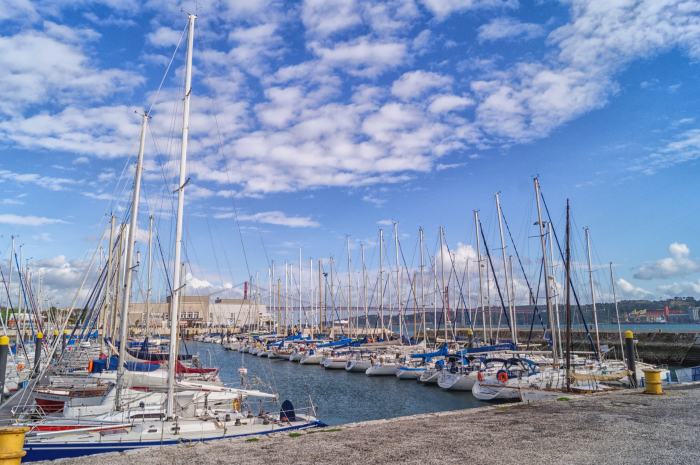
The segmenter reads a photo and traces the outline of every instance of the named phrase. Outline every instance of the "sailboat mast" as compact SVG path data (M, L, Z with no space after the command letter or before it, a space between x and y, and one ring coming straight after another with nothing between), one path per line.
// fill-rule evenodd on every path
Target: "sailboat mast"
M480 302L482 317L482 336L484 341L486 341L486 318L484 308L483 281L482 264L481 265L482 257L480 250L479 227L478 211L474 210L475 220L476 235L477 245L477 261L479 276L479 292Z
M502 250L504 271L505 283L506 297L509 303L510 315L510 319L512 323L512 342L516 344L518 343L517 336L517 328L515 325L514 313L510 304L512 298L508 284L509 280L507 263L502 224L501 210L498 192L495 195L497 206L497 211L500 235Z
M569 209L569 200L567 199L566 235L566 296L566 376L566 381L567 391L570 391L570 382L569 375L571 368L571 317L570 294L571 285L570 274L570 244Z
M166 418L171 419L174 415L174 406L175 370L178 341L178 319L181 279L180 265L181 261L182 233L184 214L184 190L186 182L187 150L189 138L189 121L190 103L192 90L191 85L194 27L196 15L188 14L188 44L186 65L183 116L183 125L181 147L180 168L178 188L178 197L175 244L174 250L173 293L171 300L171 316L168 373L168 392L166 404Z
M319 319L318 321L319 335L323 333L322 329L323 317L323 301L322 296L323 298L322 291L322 260L318 260L318 267L319 269L318 276L319 284L318 282L319 300Z
M330 264L331 284L330 288L331 292L331 332L333 331L334 327L335 312L334 289L334 272L333 259L334 258L330 257Z
M401 282L401 275L399 261L398 236L397 227L397 223L394 223L395 235L396 262L397 272L397 290L398 312L399 333L399 337L400 341L403 341L403 334L402 329L403 325L402 318L402 305Z
M352 320L351 309L352 305L351 282L351 263L350 256L349 239L349 235L346 235L346 241L348 260L348 290L347 309L348 327L351 338L352 336L352 329L351 331Z
M550 221L548 224L548 229L550 240L551 275L550 277L553 294L554 302L554 312L556 323L557 337L559 348L559 353L563 354L562 348L560 327L560 321L558 309L558 294L556 286L556 280L555 276L554 263L553 240L551 240L554 236L553 237L552 225Z
M421 295L422 315L423 337L424 341L427 341L426 334L425 304L425 295L424 272L424 267L423 244L423 232L422 228L419 228L420 244L420 256L421 264L420 262L421 278Z
M153 224L154 218L151 214L149 224L149 233L148 256L148 284L147 291L146 314L146 334L148 337L150 325L150 310L152 287L152 252L153 230Z
M364 303L365 323L365 328L367 328L369 319L368 316L368 312L367 289L367 276L365 263L364 250L364 246L362 243L361 247L362 255L363 282Z
M621 349L623 360L623 365L627 366L626 365L624 343L621 331L620 324L620 320L619 313L616 296L615 284L613 272L613 266L611 261L610 263L610 268L612 287L615 306L617 320L618 330L619 335L621 344Z
M110 290L112 271L112 266L114 242L114 227L115 217L110 214L110 233L107 270L106 279L106 287L105 304L101 315L102 329L102 336L100 340L100 353L104 353L104 340L106 336L107 322L107 311L110 305L111 300L110 297Z
M142 166L145 143L146 128L148 117L147 111L142 116L142 122L140 143L136 167L129 230L128 234L125 267L125 277L123 291L121 318L119 353L119 362L118 375L121 376L125 373L125 366L129 321L128 319L133 270L139 264L133 265L133 253L136 236L140 191ZM116 406L120 411L120 400L119 391L117 391Z
M303 321L302 312L302 276L301 247L299 247L299 266L298 283L299 289L298 293L299 299L299 327L301 331Z
M587 243L588 261L590 282L592 303L595 331L596 335L596 339L597 353L601 354L600 350L600 346L597 315L595 297L595 293L593 276L592 272L591 255L590 247L589 230L587 227L585 230Z
M546 278L546 283L545 287L548 322L552 336L552 344L553 362L557 364L558 359L557 355L556 332L554 326L552 305L550 291L550 286L548 285L549 277L549 270L546 249L545 237L540 204L540 193L538 179L534 179L536 195L538 215L538 219L543 257L543 262Z
M444 261L444 251L443 253L444 246L443 229L444 228L440 227L440 245L441 265L441 269L442 279L441 284L442 290L441 297L442 295L443 313L445 328L444 330L445 342L446 347L448 343L448 334L447 330L449 325L444 292L445 292L445 284Z
M384 322L384 311L383 306L384 302L383 285L383 234L382 229L379 229L380 237L379 243L380 251L380 255L379 259L380 263L379 279L380 297L380 308L381 330L381 337L383 338L385 333Z

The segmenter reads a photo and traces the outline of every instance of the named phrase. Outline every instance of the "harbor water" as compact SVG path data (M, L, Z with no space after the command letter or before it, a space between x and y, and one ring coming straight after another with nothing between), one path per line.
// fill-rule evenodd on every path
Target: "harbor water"
M305 365L281 359L271 359L225 350L218 344L188 342L188 350L199 354L200 360L208 366L221 368L220 377L226 383L239 383L238 368L248 369L247 379L252 380L256 377L270 388L265 390L279 393L281 402L286 399L308 404L309 395L317 407L318 418L330 426L352 422L385 419L416 414L480 407L490 404L476 400L469 391L447 391L440 388L436 384L426 385L414 380L400 380L394 376L369 377L362 373L339 370L326 370L322 365ZM264 385L258 384L250 387L264 389ZM255 409L254 401L250 399L250 404Z

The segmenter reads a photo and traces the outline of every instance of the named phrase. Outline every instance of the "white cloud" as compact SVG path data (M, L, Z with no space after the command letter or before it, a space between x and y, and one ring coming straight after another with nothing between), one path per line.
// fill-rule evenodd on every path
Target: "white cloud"
M25 203L21 201L14 199L3 199L2 204L9 205L22 205Z
M147 34L147 40L153 45L157 47L171 47L177 45L183 35L183 31L179 31L172 29L168 27L159 27L156 31L151 33Z
M45 242L49 242L53 241L50 236L50 233L46 232L45 232L38 235L34 235L31 237L35 240L40 240Z
M700 158L700 129L692 129L682 133L676 137L677 140L670 142L664 147L645 157L638 159L629 169L633 171L649 175L654 174L659 170Z
M523 142L546 136L555 128L588 111L602 107L618 88L613 76L634 60L649 57L677 46L694 57L700 56L700 16L689 14L688 3L680 0L661 3L653 0L610 2L606 0L575 0L571 2L572 20L549 34L548 43L559 48L558 57L544 61L521 61L505 70L486 73L486 78L471 83L478 101L476 123L486 132L505 141L509 140Z
M4 97L0 103L0 113L15 114L18 110L30 105L52 103L64 104L76 101L83 103L93 102L122 89L130 88L143 82L143 78L132 72L116 69L98 69L81 49L81 41L85 41L85 34L71 28L72 36L67 27L46 23L47 31L27 30L11 36L0 36L0 48L3 52L0 56L0 85L4 90Z
M467 165L465 164L467 163L458 163L454 164L437 164L436 167L436 171L440 171L448 169L456 168Z
M440 95L428 106L428 111L435 114L438 113L444 113L474 105L476 102L469 98L452 95Z
M663 279L684 276L688 274L700 271L700 265L690 258L690 251L686 244L672 243L668 249L670 257L658 260L650 265L643 265L639 267L639 271L634 275L634 278L646 280L657 279Z
M622 296L627 300L634 300L654 298L654 294L640 287L636 287L627 281L621 278L619 278L616 282L620 291Z
M368 37L361 37L344 43L337 43L330 47L326 47L314 42L309 44L314 53L320 58L323 64L336 68L355 76L370 77L375 77L387 70L402 64L407 54L406 44L398 42L372 40Z
M669 297L673 297L700 296L700 279L696 282L689 281L677 282L667 285L662 285L657 287L658 292Z
M546 33L543 27L537 24L526 23L522 23L516 19L508 17L495 18L489 23L483 25L478 28L478 42L493 41L504 39L513 39L518 38L527 40L542 36Z
M433 13L438 21L442 21L454 13L460 13L471 10L478 9L505 8L517 8L519 4L518 0L421 0L425 7Z
M238 219L241 221L256 221L262 223L272 224L293 227L318 227L321 225L309 217L301 217L297 216L291 217L286 216L283 212L277 211L273 211L258 213L255 215L238 215ZM216 218L232 218L235 216L233 212L221 213L213 215Z
M450 86L453 78L435 73L419 70L405 73L393 83L391 90L392 94L399 97L404 100L407 100L418 97L424 92L429 89L438 88L442 89Z
M16 225L39 226L49 224L60 223L64 223L66 222L59 219L52 219L44 217L28 216L22 216L11 214L0 214L0 223Z
M393 225L393 221L389 220L381 220L376 222L378 223L376 224L388 226L392 226Z
M5 170L0 170L0 179L11 180L21 184L30 183L55 191L66 189L66 185L75 184L74 180L63 178L57 178L45 176L41 176L37 174L20 174Z

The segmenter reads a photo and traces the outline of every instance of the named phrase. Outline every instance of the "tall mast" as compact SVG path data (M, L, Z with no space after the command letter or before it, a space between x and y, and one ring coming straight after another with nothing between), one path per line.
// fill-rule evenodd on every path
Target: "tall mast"
M480 250L479 225L478 213L475 209L474 213L475 217L476 238L477 242L477 260L479 275L479 292L481 308L482 318L482 334L484 342L486 341L486 318L484 308L483 281L482 264L481 265L482 258Z
M399 339L403 342L402 323L402 304L401 283L400 268L399 261L398 238L397 227L397 223L394 223L395 235L396 262L397 270L397 290L398 312L399 334Z
M543 267L547 276L545 282L548 283L549 270L546 249L545 237L540 204L540 189L538 181L536 177L534 180L535 185L538 215L538 219L543 257ZM548 324L550 328L552 336L552 344L553 362L557 363L558 359L557 355L556 332L554 329L553 312L549 285L545 285L546 300L548 319Z
M627 366L626 365L625 356L624 343L621 331L619 313L616 296L615 284L613 272L613 266L611 261L610 263L610 268L612 287L617 319L618 331L620 339L621 345L621 349L623 360L623 365Z
M10 308L10 298L9 296L11 292L11 282L14 258L14 236L15 238L14 234L11 238L11 246L10 265L10 269L8 287L8 298L7 306L8 310L12 310ZM9 313L8 315L8 322L9 320ZM15 324L16 322L16 316L15 318ZM16 340L16 343L18 343L18 340Z
M331 271L330 269L331 277L331 332L334 328L335 309L334 292L334 272L333 259L334 258L330 257L330 265ZM342 325L341 328L342 330Z
M513 343L518 344L517 335L517 329L515 325L514 313L510 304L512 298L510 294L508 283L508 271L506 253L504 242L502 223L501 211L498 193L495 193L500 234L502 250L504 271L506 295L509 304L508 306L510 310L510 319L512 323L512 328L511 326Z
M113 343L116 337L117 319L117 313L119 298L118 289L119 291L121 280L121 271L123 255L123 247L125 238L124 231L125 224L121 222L120 227L118 250L117 258L116 279L114 282L114 286L112 290L113 301L111 315L111 319L110 336Z
M352 304L351 283L351 265L349 243L349 235L346 235L346 240L348 260L348 291L347 306L348 328L350 330L352 323L351 308ZM353 332L349 331L351 337Z
M150 322L150 310L152 287L152 252L153 230L153 224L154 218L151 214L149 224L149 233L148 256L148 286L147 291L146 314L146 335L149 336Z
M419 228L420 244L420 256L421 264L420 262L421 276L421 297L422 313L423 337L424 341L427 341L426 334L425 307L425 296L424 273L424 268L423 245L423 232L422 228Z
M319 270L318 275L319 305L319 318L318 322L319 334L320 336L322 334L323 312L322 277L322 260L318 260L318 266Z
M510 266L511 286L512 306L512 310L513 318L512 323L517 335L517 318L515 300L514 276L513 271L513 257L514 256L510 255Z
M272 304L273 285L272 282L271 268L269 266L268 269L268 309L267 313L269 314L269 313L274 311Z
M469 311L469 319L472 323L471 324L473 327L473 321L471 317L471 294L470 285L469 262L468 257L467 255L466 264L467 286L468 287L467 292L467 300L466 304L465 313ZM463 327L464 325L464 317L463 319Z
M365 324L365 328L369 327L368 326L368 312L367 289L367 277L365 263L364 250L364 246L362 243L361 247L362 255L363 281L364 302Z
M592 302L596 339L597 353L601 355L599 336L597 315L595 297L595 293L593 276L592 271L591 256L590 247L589 230L587 227L585 230L586 234L587 246L588 258L589 272Z
M105 290L106 288L105 303L101 316L102 328L102 336L100 340L100 353L104 353L104 340L106 336L107 322L107 311L111 302L110 295L110 288L112 272L112 266L114 242L114 223L115 217L110 214L110 233L106 282Z
M310 314L311 312L310 318L311 322L310 326L311 330L311 334L313 335L313 325L315 317L314 304L313 280L313 261L310 257L310 265L309 272L310 270L309 290L309 294Z
M287 331L288 315L287 313L288 309L288 304L289 288L288 284L289 280L289 266L287 261L285 261L285 292L284 311L283 318L284 324L284 328L283 330L285 339L287 335Z
M379 282L380 298L380 308L381 330L381 337L383 338L385 333L384 322L384 314L383 303L384 303L383 284L383 235L381 227L379 230L380 236L379 246L380 248L380 255L379 259L380 263Z
M168 391L166 409L166 418L171 419L174 415L174 406L175 370L178 341L178 325L181 279L180 262L181 264L182 233L184 214L184 190L186 182L187 150L189 138L189 121L190 103L192 90L191 85L193 47L194 27L194 22L196 15L188 14L188 43L185 80L185 91L183 111L183 125L181 147L180 168L178 188L178 200L176 226L175 248L174 253L173 294L171 300L171 317L170 340L168 371Z
M18 264L18 313L22 319L21 332L18 325L18 337L24 338L25 324L25 320L22 307L22 300L21 296L22 290L22 274L23 252L23 247L24 246L20 245L20 258ZM68 310L72 312L72 309Z
M444 228L440 227L440 243L441 265L442 280L441 283L442 290L441 297L442 295L443 312L445 328L444 332L445 340L445 345L448 346L448 334L447 330L448 326L448 317L446 312L445 291L445 284L444 261L444 255L443 251L444 247L443 233L443 229Z
M550 221L548 224L548 229L550 240L550 247L551 269L551 275L550 277L553 294L554 302L554 313L556 322L557 338L559 348L559 353L563 354L562 348L560 326L560 319L558 309L558 291L557 293L554 265L553 240L551 240L553 237L552 225ZM511 261L512 263L512 256Z
M302 275L301 252L301 247L299 247L299 284L298 282L299 290L298 294L299 296L299 326L301 332L302 324Z
M570 242L569 211L569 200L567 200L566 235L566 326L566 383L567 391L570 391L570 382L569 375L571 368L571 317L570 294L571 285L570 276Z
M136 167L129 230L128 234L125 266L126 270L123 291L121 314L120 341L119 348L119 362L118 375L121 376L125 373L125 365L129 322L128 318L131 293L133 270L139 264L133 265L133 253L136 240L136 235L141 183L141 176L148 115L146 111L142 117L142 122L140 143ZM116 407L120 411L120 397L117 390Z

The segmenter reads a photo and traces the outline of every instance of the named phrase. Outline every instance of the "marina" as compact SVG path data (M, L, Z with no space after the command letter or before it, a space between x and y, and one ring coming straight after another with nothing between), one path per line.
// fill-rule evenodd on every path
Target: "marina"
M694 72L700 39L700 15L681 0L663 3L586 1L524 3L432 0L171 3L45 5L29 0L4 10L0 80L9 90L0 108L0 448L0 464L353 463L698 463L696 406L700 398L700 285L695 226L686 206L700 201L687 163L699 158Z

